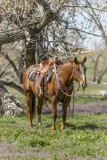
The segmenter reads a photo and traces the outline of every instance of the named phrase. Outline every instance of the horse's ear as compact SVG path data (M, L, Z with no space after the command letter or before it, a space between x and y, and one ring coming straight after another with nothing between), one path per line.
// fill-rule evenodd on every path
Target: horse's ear
M76 64L78 60L77 61L77 57L76 58L75 56L74 61Z
M87 59L87 58L86 56L83 60L83 63L85 63Z

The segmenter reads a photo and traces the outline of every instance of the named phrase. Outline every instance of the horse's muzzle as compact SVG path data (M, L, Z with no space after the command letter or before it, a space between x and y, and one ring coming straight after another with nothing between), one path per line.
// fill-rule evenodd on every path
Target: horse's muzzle
M85 90L85 89L87 86L87 82L85 80L83 83L79 83L80 88L84 90Z

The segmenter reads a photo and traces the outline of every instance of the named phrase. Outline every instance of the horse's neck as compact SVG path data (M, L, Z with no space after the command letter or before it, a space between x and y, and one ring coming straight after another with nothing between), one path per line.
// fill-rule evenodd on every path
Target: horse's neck
M68 86L71 85L72 81L73 83L73 64L71 63L66 63L62 68L62 72L61 70L62 74L61 78L64 84Z

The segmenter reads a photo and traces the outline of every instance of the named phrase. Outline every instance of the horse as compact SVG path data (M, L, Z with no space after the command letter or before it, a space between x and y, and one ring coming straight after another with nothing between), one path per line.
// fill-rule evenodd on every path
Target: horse
M65 125L67 112L67 109L69 105L71 100L71 96L74 89L73 81L77 81L79 85L79 88L85 89L86 87L87 82L86 81L86 68L84 64L85 63L87 59L86 57L82 60L78 60L76 56L73 60L70 60L65 63L61 64L57 67L56 67L51 79L47 84L46 89L51 101L52 115L52 130L54 131L56 128L57 110L57 105L60 101L62 104L62 113L61 130L65 129ZM38 91L39 87L38 84L38 80L34 81L36 82L31 81L28 77L29 72L37 66L35 65L31 65L31 66L27 68L23 75L22 80L23 85L24 93L26 97L27 111L27 117L30 127L33 127L33 117L35 108L34 104L35 98L36 96L38 99L38 104L37 108L38 120L38 125L40 125L42 124L41 115L42 111L42 107L44 104L45 100L44 96L41 96Z

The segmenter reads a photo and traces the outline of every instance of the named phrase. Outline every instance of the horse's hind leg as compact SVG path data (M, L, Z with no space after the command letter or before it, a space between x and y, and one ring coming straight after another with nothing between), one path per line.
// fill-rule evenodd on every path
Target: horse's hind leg
M65 129L65 124L67 111L68 106L70 102L70 97L65 97L64 102L63 100L62 111L62 119L61 126L61 130Z
M30 127L33 127L33 121L32 123L33 119L33 113L34 115L33 111L35 106L33 106L33 102L34 98L33 100L34 94L32 92L28 92L27 94L26 92L26 96L27 110L27 116Z
M42 123L41 116L42 111L42 107L44 103L44 100L40 98L38 98L38 104L37 109L38 117L38 121L39 127Z
M55 96L53 96L52 99L51 103L52 107L52 130L54 131L56 129L56 125L57 111L57 100Z

